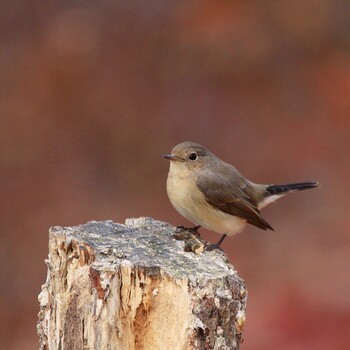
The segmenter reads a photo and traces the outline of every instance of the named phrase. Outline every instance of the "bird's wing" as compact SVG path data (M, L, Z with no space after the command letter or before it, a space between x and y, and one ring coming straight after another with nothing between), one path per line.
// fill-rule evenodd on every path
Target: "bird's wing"
M228 214L240 217L244 219L249 223L264 230L268 229L273 230L273 228L262 218L259 210L257 207L257 203L251 198L249 188L251 186L248 182L238 175L232 174L235 178L230 177L229 181L223 175L215 175L204 173L197 178L197 187L203 194L208 203L218 209Z

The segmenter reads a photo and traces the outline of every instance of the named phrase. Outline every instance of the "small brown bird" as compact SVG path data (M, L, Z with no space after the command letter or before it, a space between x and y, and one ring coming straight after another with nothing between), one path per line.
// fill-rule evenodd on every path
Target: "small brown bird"
M260 209L289 193L318 187L318 182L295 183L283 185L270 185L256 184L248 180L233 166L224 162L204 147L194 142L184 142L175 146L169 154L163 157L171 161L167 181L167 192L170 200L175 209L187 219L195 224L196 228L203 227L223 235L219 241L209 249L219 248L226 235L232 236L242 231L247 223L251 224L263 230L273 230L272 226L261 217Z

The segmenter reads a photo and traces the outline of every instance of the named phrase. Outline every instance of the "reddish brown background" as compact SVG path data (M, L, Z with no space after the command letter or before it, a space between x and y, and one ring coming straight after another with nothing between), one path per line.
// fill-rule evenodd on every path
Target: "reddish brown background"
M321 190L293 195L266 209L263 216L275 227L275 232L264 232L250 226L240 235L226 240L223 247L247 284L249 291L248 315L243 349L282 349L287 350L322 349L350 349L350 222L349 218L350 76L350 8L348 0L274 1L126 1L122 2L70 1L49 2L20 0L0 2L0 160L1 164L0 309L0 344L3 349L37 349L36 323L38 308L37 296L46 277L47 232L50 225L75 225L91 220L111 219L122 223L128 217L149 216L176 224L188 224L171 206L166 196L165 185L168 163L160 157L180 141L193 140L205 145L225 160L236 165L248 178L257 182L278 183L318 179L322 186ZM207 232L204 236L213 242L218 235Z

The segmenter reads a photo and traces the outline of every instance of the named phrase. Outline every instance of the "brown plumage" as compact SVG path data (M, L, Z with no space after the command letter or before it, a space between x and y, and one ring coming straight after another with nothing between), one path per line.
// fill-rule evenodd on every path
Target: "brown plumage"
M282 185L268 185L256 184L248 180L233 166L221 160L203 146L192 142L183 142L174 147L170 155L163 156L171 161L167 184L167 190L170 200L176 209L186 218L196 224L225 235L233 235L241 231L247 222L263 230L273 230L272 226L261 216L260 209L290 192L314 188L319 185L315 182L310 182Z

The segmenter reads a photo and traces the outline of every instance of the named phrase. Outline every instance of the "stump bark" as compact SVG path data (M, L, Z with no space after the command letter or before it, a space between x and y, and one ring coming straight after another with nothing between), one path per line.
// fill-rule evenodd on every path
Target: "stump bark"
M74 227L54 227L49 230L49 257L46 261L48 269L46 281L39 296L40 305L38 332L41 349L91 349L146 350L239 349L244 325L247 294L245 283L239 276L222 251L214 251L197 254L184 251L184 243L173 238L175 227L165 223L147 218L128 219L124 225L110 221L89 223Z

